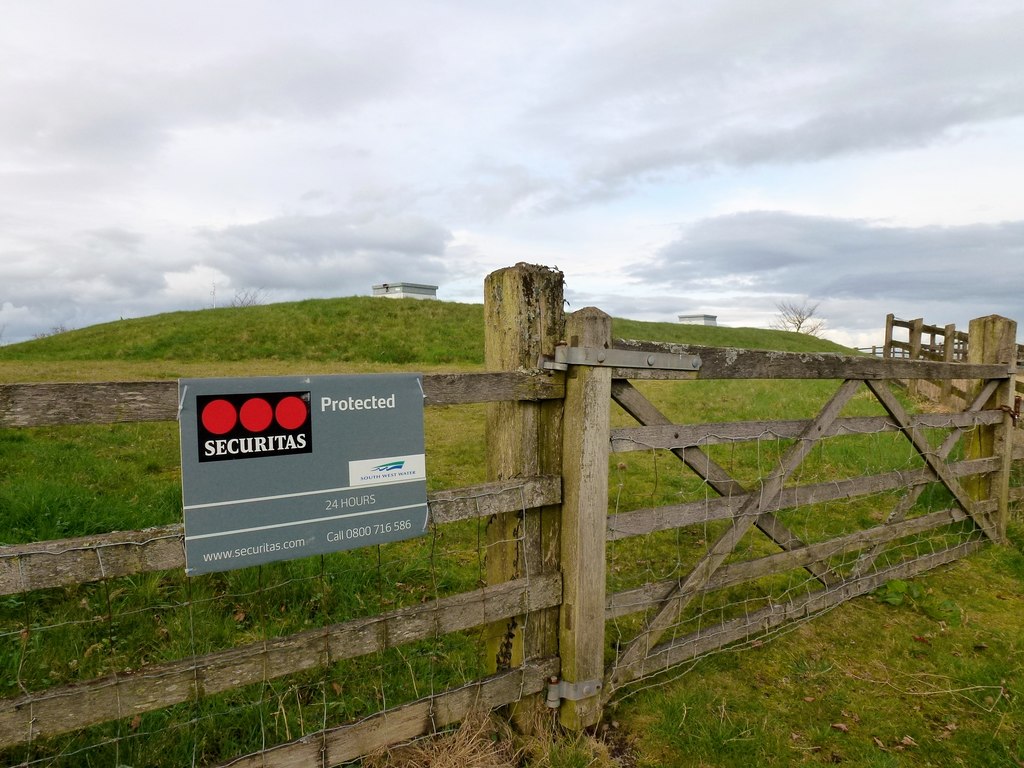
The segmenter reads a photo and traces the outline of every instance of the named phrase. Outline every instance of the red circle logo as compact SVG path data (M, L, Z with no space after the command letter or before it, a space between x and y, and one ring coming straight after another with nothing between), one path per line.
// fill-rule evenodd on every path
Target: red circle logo
M270 425L273 419L273 410L266 399L255 397L246 401L240 408L239 416L243 427L250 432L256 433L265 431Z
M307 404L300 398L296 396L287 396L278 403L275 410L275 415L277 423L286 430L293 430L299 428L306 420L308 413Z
M210 401L203 410L201 417L203 426L212 434L221 435L231 431L237 422L237 414L235 408L229 401L222 399Z

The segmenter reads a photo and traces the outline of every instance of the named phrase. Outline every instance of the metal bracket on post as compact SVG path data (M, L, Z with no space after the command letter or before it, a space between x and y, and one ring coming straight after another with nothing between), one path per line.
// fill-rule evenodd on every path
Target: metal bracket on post
M1022 397L1017 395L1014 400L1014 406L1011 410L1010 406L1002 405L998 406L1000 410L1008 414L1011 418L1012 424L1014 427L1018 426L1018 421L1021 416L1021 409Z
M595 696L601 691L603 684L601 680L593 680L576 683L565 681L555 677L551 677L547 686L546 705L550 708L555 709L559 707L562 700L578 701Z
M560 345L555 347L554 359L543 355L539 364L542 369L564 371L571 365L580 365L602 367L693 371L698 370L701 366L701 358L696 355L679 354L585 347L574 347Z

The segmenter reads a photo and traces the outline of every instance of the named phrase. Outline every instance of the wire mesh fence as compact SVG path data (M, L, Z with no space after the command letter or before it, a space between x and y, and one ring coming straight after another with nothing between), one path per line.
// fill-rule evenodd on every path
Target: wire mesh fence
M931 414L916 446L873 397L857 395L842 409L829 436L817 438L797 466L786 466L800 441L789 424L771 420L771 411L739 433L734 424L703 424L696 440L679 412L671 416L675 437L642 444L651 431L620 429L612 444L620 452L613 458L608 551L609 622L606 649L613 681L621 664L631 665L626 680L640 680L723 648L757 644L846 599L972 550L986 538L981 528L958 506L956 498L928 464L962 459L963 421L958 414ZM700 581L693 576L735 528L741 513L781 475L785 478L775 498L757 498L753 513L758 521L732 543L710 577ZM823 402L819 388L808 388L808 415ZM671 404L671 398L648 386L648 397ZM766 400L762 390L749 390L750 400ZM628 649L643 647L639 660Z
M317 557L189 578L178 571L147 573L58 588L20 592L0 599L0 694L25 713L26 732L3 734L24 744L0 751L4 764L35 765L209 764L285 742L463 686L487 675L486 640L501 627L483 626L459 632L444 632L444 622L435 618L436 630L413 642L400 635L390 638L388 616L425 605L442 606L445 598L477 590L483 584L486 518L479 517L445 525L432 524L424 538ZM350 659L331 637L331 628L363 619L359 634L374 637L375 651ZM280 651L283 637L302 651L293 654L265 652L273 645ZM224 680L210 671L220 665L232 672ZM481 612L487 614L487 591L481 592ZM479 505L481 495L463 499Z

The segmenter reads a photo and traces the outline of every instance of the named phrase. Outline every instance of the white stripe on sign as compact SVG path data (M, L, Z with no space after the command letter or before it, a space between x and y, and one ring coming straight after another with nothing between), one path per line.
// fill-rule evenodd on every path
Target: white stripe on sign
M385 513L399 511L407 509L426 508L427 504L413 504L382 509L371 510L340 515L280 523L254 527L187 536L185 538L189 541L246 533L297 526L307 524L319 523Z

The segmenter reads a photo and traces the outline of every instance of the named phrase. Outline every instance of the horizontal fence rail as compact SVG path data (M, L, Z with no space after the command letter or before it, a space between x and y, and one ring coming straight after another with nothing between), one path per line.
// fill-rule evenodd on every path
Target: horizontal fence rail
M174 524L140 531L116 532L94 536L29 544L0 546L0 595L98 581L107 578L122 577L151 572L185 568L183 525ZM560 479L556 477L542 477L485 484L428 493L429 519L434 525L512 512L527 506L545 506L559 503L561 496Z
M90 424L147 421L172 421L178 418L178 387L175 381L126 382L27 384L0 384L0 427L27 427L72 424ZM450 405L495 402L509 400L532 401L559 399L565 394L562 377L526 372L442 374L424 374L422 380L426 405Z
M1005 379L1008 371L1005 364L946 363L921 360L887 360L864 356L851 356L826 353L801 353L725 348L711 348L703 346L617 339L614 348L655 353L697 355L701 361L700 369L695 373L634 368L613 370L613 377L637 380L653 379L668 380L707 379L723 380L738 379L781 379L804 380L838 379L877 380L906 379Z

